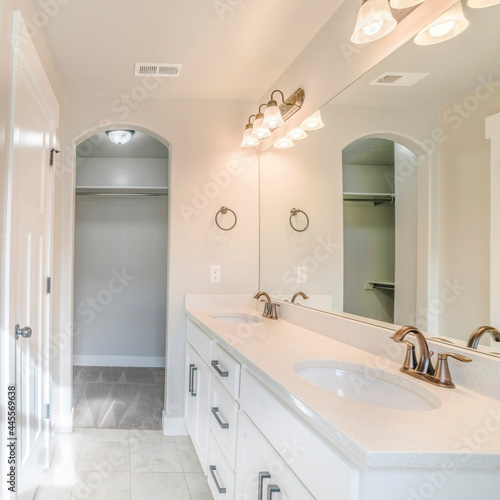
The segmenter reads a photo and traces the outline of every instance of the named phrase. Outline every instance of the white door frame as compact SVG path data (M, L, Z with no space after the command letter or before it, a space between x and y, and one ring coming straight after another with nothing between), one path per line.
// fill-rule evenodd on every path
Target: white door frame
M74 251L76 164L76 146L98 133L113 129L135 130L147 134L161 142L169 150L168 165L168 185L169 189L167 219L168 234L167 249L167 281L165 285L167 289L167 325L168 323L168 310L169 290L168 285L169 263L168 257L172 245L170 217L172 211L171 200L172 145L167 139L147 126L133 122L112 122L99 125L85 130L68 142L67 150L64 155L64 164L69 167L64 169L63 200L64 220L62 226L62 250L61 255L64 259L61 265L61 323L63 330L60 334L61 338L60 347L61 418L60 432L72 432L74 421L73 394L73 335L79 326L74 321ZM167 401L165 384L165 406ZM168 339L167 337L166 349L168 352ZM169 359L167 351L164 359Z
M51 122L51 128L50 147L57 147L56 131L59 125L59 105L33 43L28 34L29 32L19 10L14 12L12 34L13 56L11 99L11 106L8 127L9 132L8 141L8 172L6 228L5 241L5 266L3 270L3 285L6 295L2 310L2 321L0 325L3 334L0 352L0 377L2 401L2 405L5 409L2 420L0 443L3 451L0 455L0 467L2 471L7 471L7 456L5 452L6 446L7 429L5 424L7 408L3 403L6 399L6 392L7 386L15 385L16 378L15 361L15 340L11 327L15 318L10 317L11 304L9 298L11 283L10 269L11 261L12 225L13 149L15 137L14 125L17 77L19 67L25 72L49 118ZM0 493L0 499L15 497L15 495L8 496L3 484ZM49 396L49 380L44 381L47 399ZM50 235L50 248L52 248L53 234L53 224L51 224ZM49 443L47 443L47 466L48 462ZM49 268L53 269L51 255ZM48 326L50 330L50 306Z

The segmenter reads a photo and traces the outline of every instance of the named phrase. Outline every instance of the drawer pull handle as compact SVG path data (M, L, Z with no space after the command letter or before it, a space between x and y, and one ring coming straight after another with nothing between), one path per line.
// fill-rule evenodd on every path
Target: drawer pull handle
M190 365L190 392L192 397L196 397L197 394L196 393L194 385L195 379L195 372L197 371L197 367L194 365Z
M272 500L272 497L273 493L278 493L280 492L280 488L276 485L274 484L272 485L268 485L268 495L267 500Z
M270 479L271 477L270 473L266 471L262 472L259 472L258 494L258 500L263 500L263 483L264 479Z
M222 421L219 416L218 413L219 410L218 407L212 407L212 413L214 416L217 422L222 429L227 429L229 428L229 424L227 423L222 422Z
M215 474L216 468L216 466L211 466L213 465L209 466L210 472L216 487L218 491L218 493L223 494L227 493L226 492L226 488L220 486L217 478Z
M218 365L219 364L218 360L213 360L212 359L211 364L215 369L218 374L222 377L228 377L229 375L227 371L223 371Z

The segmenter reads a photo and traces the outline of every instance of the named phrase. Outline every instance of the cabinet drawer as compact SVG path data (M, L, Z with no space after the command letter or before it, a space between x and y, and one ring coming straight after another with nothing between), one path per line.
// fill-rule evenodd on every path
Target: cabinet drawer
M212 348L211 368L215 376L214 378L220 381L225 388L234 399L238 399L239 395L240 375L240 364L218 345L214 344Z
M210 404L210 428L229 464L233 469L235 468L238 413L239 406L218 380L214 377L211 389Z
M210 433L209 440L208 467L208 482L213 496L215 500L234 500L234 494L235 474L227 462L212 433Z
M236 498L240 499L305 500L315 500L312 495L280 457L261 433L244 413L240 411L240 424L238 434L238 471L236 489ZM330 491L329 499L337 498Z
M335 499L342 500L354 500L359 498L359 470L336 450L328 444L288 409L252 375L244 369L241 379L240 409L245 411L258 428L300 479L308 488L317 500L331 500L333 486L335 491Z
M190 320L187 320L187 340L193 347L200 356L203 361L208 365L210 365L211 357L211 352L213 341L212 339Z

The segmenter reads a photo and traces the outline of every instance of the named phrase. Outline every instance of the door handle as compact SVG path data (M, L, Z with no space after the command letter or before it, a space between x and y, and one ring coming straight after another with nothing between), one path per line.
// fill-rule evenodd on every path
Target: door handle
M272 500L272 497L273 493L278 493L280 492L280 488L275 484L271 485L268 485L268 495L267 500Z
M191 373L191 395L192 397L196 397L195 380L195 372L197 371L197 367L194 365L190 365Z
M27 326L21 329L19 324L15 324L15 338L16 340L21 336L26 339L31 338L32 334L32 329L28 326Z
M214 466L210 465L209 468L210 473L217 489L220 494L226 494L226 488L220 485L218 480L215 474L216 468L216 466Z
M217 408L219 407L212 407L211 411L217 422L222 429L228 429L229 427L229 423L224 423L220 418L218 414L219 409Z
M222 377L227 377L229 376L228 371L222 370L219 366L219 361L217 360L213 360L212 359L211 364L219 375Z

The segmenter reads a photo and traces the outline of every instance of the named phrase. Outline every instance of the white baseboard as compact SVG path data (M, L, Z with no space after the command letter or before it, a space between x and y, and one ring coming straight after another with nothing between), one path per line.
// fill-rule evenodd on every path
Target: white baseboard
M163 433L168 436L182 436L189 435L187 428L185 424L185 421L183 417L177 418L167 417L164 410L162 413L162 423Z
M103 355L105 356L97 355L73 355L73 365L78 366L99 366L122 367L158 367L165 368L165 357L143 356L111 356Z

